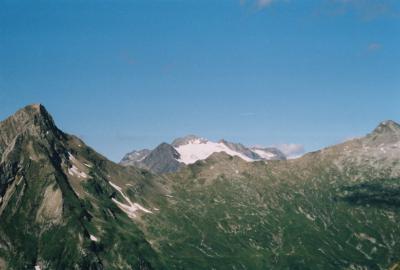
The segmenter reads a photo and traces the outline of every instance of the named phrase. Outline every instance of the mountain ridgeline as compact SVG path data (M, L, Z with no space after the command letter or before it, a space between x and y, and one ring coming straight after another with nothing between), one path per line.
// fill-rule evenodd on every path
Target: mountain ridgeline
M289 161L276 149L250 148L224 141L214 142L194 136L178 139L170 144L165 143L152 150L142 150L128 154L119 165L107 160L79 139L58 129L50 115L42 105L29 105L0 123L0 269L261 269L396 269L400 260L400 156L400 126L392 121L384 121L368 135L317 151Z
M176 172L186 165L194 163L200 160L204 160L215 153L224 152L232 156L237 156L249 162L264 160L285 160L286 156L277 148L267 148L255 147L249 148L239 143L234 143L223 140L217 142L213 142L203 138L193 135L189 135L185 137L176 139L170 144L166 143L162 143L153 150L144 149L137 151L133 151L125 155L119 164L126 166L133 166L147 169L155 173L163 173Z

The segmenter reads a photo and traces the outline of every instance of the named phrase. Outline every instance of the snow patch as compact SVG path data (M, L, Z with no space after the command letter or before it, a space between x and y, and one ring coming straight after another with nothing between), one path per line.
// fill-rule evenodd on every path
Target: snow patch
M140 210L146 213L152 213L151 211L145 208L139 204L137 203L132 203L128 196L126 196L122 190L122 188L115 184L110 181L109 180L109 184L120 193L126 202L126 203L119 202L119 201L112 197L112 201L117 204L118 207L123 211L131 218L135 218L136 217L136 213L139 209Z
M72 167L68 169L68 173L72 176L75 176L79 178L86 178L88 177L86 173L84 172L79 171L79 169L74 165L72 165Z
M68 153L69 159L72 163L72 167L70 168L68 168L68 174L72 176L75 176L79 178L84 178L84 179L88 178L88 176L85 172L81 171L78 167L82 167L82 163L78 160L69 152ZM88 167L91 165L83 163L83 164Z
M95 236L91 235L90 236L90 240L96 242L98 242L98 240Z
M246 161L251 162L256 161L238 152L232 150L222 143L217 143L209 141L199 140L201 139L190 140L189 144L181 145L175 148L180 155L180 159L177 161L187 164L192 164L199 160L203 160L207 158L214 153L224 152L229 155L233 156L237 156L241 158Z
M299 206L298 209L298 211L304 215L305 217L311 221L315 221L316 219L316 218L302 209L303 208Z
M364 233L358 233L360 234L355 234L356 237L361 240L366 240L372 243L372 244L376 244L377 242L378 241L374 238Z
M76 160L76 158L69 152L68 151L69 160L72 160L70 161L75 162Z
M144 160L147 156L146 154L145 156L144 156L137 160L137 162L140 162Z
M35 268L35 270L41 270L41 267L38 265L36 265Z
M275 157L275 154L272 153L261 149L252 149L252 151L259 155L261 158L269 160Z

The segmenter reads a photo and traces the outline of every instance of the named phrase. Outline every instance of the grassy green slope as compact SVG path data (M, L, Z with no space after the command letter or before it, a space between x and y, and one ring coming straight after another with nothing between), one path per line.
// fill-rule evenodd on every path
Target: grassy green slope
M171 268L184 269L203 269L207 268L224 269L384 269L400 258L399 250L400 246L400 211L393 198L399 196L393 186L399 187L400 178L395 178L377 179L377 175L382 175L381 171L374 173L369 169L357 168L340 168L332 163L335 149L329 153L309 155L300 160L285 162L255 163L251 164L220 154L204 162L198 162L177 174L169 176L172 193L167 204L160 207L159 214L146 216L146 227L147 237L156 244ZM365 177L354 182L355 177L361 174Z

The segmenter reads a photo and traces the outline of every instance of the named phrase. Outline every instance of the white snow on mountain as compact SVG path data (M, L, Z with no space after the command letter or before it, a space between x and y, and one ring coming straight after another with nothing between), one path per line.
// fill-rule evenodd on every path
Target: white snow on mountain
M130 165L136 166L141 165L145 168L153 166L156 162L163 164L168 167L168 164L173 164L177 161L181 164L176 166L177 170L182 164L186 165L195 163L197 161L206 159L214 153L224 152L229 155L238 157L248 162L272 160L281 160L286 159L286 156L278 149L274 147L260 147L262 146L247 147L239 143L233 143L225 140L221 140L217 142L212 141L193 135L190 135L176 139L170 144L164 143L159 145L155 150L148 150L146 149L129 153L121 160L121 164L125 166ZM151 159L147 160L150 155Z
M98 242L98 241L97 237L93 236L94 235L90 235L90 237L91 241Z
M224 152L232 156L237 156L248 162L255 161L255 160L248 157L238 152L232 150L222 143L217 143L209 141L202 139L193 139L186 144L180 145L175 148L180 155L180 159L178 161L186 164L190 164L194 163L199 160L203 160L205 159L214 153L220 152Z
M84 172L79 171L79 169L74 165L72 165L72 167L68 169L68 173L72 176L75 176L79 178L88 178L87 174Z
M257 154L262 158L267 160L272 159L276 156L276 155L272 153L262 149L258 149L255 148L251 149L251 150Z
M112 197L112 201L117 204L118 207L123 211L131 218L135 218L136 217L136 213L139 209L140 210L146 213L152 213L152 212L144 207L137 203L132 203L132 202L127 195L123 192L122 188L115 184L110 181L109 180L109 184L121 194L124 199L126 203L123 203Z

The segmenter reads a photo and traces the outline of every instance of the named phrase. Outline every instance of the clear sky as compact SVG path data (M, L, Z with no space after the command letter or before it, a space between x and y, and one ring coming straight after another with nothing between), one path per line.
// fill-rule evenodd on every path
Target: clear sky
M91 146L116 162L128 151L145 147L151 148L164 141L188 134L196 134L215 140L222 138L250 145L301 144L309 151L340 142L347 138L368 133L382 120L389 119L400 121L400 0L379 0L172 0L91 1L87 0L49 1L2 0L0 4L0 119L4 118L26 104L43 103L64 131L80 136Z

